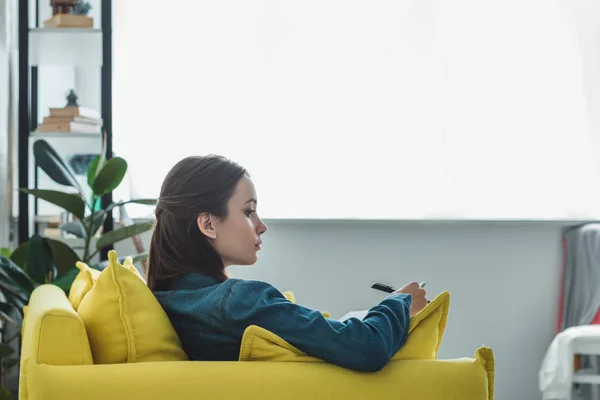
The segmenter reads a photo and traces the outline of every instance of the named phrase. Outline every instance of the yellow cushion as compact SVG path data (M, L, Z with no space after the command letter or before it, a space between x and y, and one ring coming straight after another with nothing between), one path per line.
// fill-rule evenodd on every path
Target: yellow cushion
M86 327L95 364L131 363L153 361L171 361L186 360L187 358L181 347L181 343L166 314L139 274L119 263L116 252L112 250L108 253L109 265L101 272L93 286L81 302L78 311Z
M83 299L93 286L101 272L97 269L91 268L85 262L77 261L76 266L80 271L73 282L70 289L68 298L73 308L77 311L80 304ZM132 257L127 257L124 261L123 266L129 269L141 279L145 280L134 266Z
M76 266L80 271L73 282L69 291L68 299L76 312L82 300L93 286L100 273L100 271L89 267L86 263L80 261L76 262Z
M436 359L446 325L449 307L450 293L444 292L439 295L420 312L411 319L408 339L399 351L394 355L393 360L431 360ZM308 355L275 334L258 326L252 325L245 330L242 340L239 358L240 361L285 361L324 362L321 359Z

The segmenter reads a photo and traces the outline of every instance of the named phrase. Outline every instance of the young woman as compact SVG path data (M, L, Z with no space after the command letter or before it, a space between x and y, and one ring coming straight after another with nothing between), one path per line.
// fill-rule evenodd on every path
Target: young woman
M156 222L151 241L147 277L148 285L168 315L181 340L183 348L191 360L237 360L244 331L249 325L257 325L274 333L306 353L342 367L362 371L377 371L384 367L406 341L410 318L427 304L424 290L414 281L392 294L371 309L363 321L353 318L342 322L324 317L320 312L290 302L274 287L265 282L228 278L227 268L232 265L251 265L255 263L262 243L261 237L268 229L257 214L258 201L254 186L247 171L239 165L223 157L211 155L185 158L175 165L164 180L156 209Z

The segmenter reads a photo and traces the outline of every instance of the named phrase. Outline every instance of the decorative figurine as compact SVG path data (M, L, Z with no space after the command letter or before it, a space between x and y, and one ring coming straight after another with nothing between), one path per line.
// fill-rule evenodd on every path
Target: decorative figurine
M50 3L52 7L53 12L53 16L60 14L69 14L71 13L71 9L74 7L77 2L77 0L51 0Z
M88 1L84 0L51 0L51 3L53 16L44 22L44 27L49 28L93 28L93 19L87 16L87 14L92 7Z
M78 107L77 100L78 98L73 89L72 88L66 98L67 100L66 108L67 107Z

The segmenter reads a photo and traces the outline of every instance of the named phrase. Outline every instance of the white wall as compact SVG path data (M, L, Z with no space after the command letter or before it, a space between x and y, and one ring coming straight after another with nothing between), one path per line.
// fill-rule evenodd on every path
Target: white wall
M484 345L493 347L496 357L496 399L541 399L537 389L537 373L546 349L552 339L555 325L560 268L560 223L394 222L295 222L271 221L258 262L254 267L236 267L231 270L237 278L266 280L282 290L293 290L299 303L331 312L334 317L340 317L348 311L367 308L377 303L383 296L369 287L375 280L398 286L410 280L426 280L430 297L444 290L451 291L451 304L448 324L439 356L443 358L471 357L478 346ZM119 254L134 253L131 242L127 241L116 248Z

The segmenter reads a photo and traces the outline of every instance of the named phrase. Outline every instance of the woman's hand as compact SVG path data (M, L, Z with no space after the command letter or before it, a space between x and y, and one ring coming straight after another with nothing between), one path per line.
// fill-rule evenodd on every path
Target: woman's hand
M404 294L408 294L412 296L412 304L410 314L411 318L413 316L423 309L428 303L428 301L425 296L427 292L416 282L412 282L399 289L391 294L397 294L401 293Z

